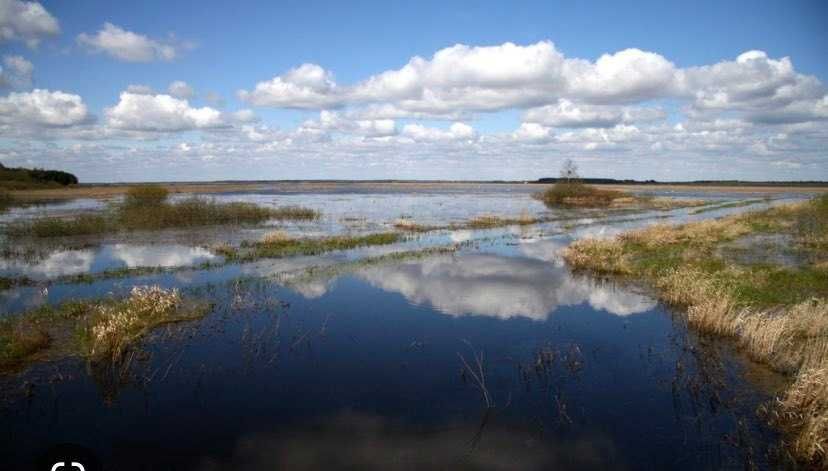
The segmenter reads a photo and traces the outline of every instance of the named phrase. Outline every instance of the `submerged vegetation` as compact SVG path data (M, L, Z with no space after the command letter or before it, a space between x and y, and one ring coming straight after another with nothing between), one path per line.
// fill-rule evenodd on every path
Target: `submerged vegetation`
M574 243L565 252L564 257L572 267L603 273L635 277L649 281L666 301L687 307L688 322L701 331L735 338L740 346L754 358L795 377L793 384L781 398L775 421L792 436L792 448L800 458L820 467L828 466L828 364L828 208L828 193L809 201L736 216L675 226L657 225L619 235L613 239L585 239ZM760 259L753 263L734 263L722 257L719 251L724 244L756 234L775 234L787 237L804 262L798 266L785 267L769 264Z
M233 258L248 261L263 258L275 258L299 255L314 255L332 251L351 249L364 246L383 245L391 244L399 241L403 238L400 234L391 232L383 233L377 233L359 236L335 236L319 238L293 238L282 232L267 234L262 241L243 243L240 250L234 254L226 254Z
M122 299L68 301L58 306L45 305L32 311L8 316L0 320L0 371L14 369L35 360L79 356L87 358L91 361L118 360L125 350L153 328L162 324L200 318L208 312L208 305L185 301L177 289L166 290L157 286L135 286L129 296Z
M121 204L116 204L103 214L86 214L64 219L51 217L40 218L33 221L12 226L8 229L10 234L18 237L29 236L43 238L47 237L78 236L112 233L127 230L152 230L172 228L183 228L213 225L235 225L259 223L272 219L291 220L310 220L318 217L318 212L307 208L297 207L266 208L250 203L236 202L222 203L197 197L172 202L168 201L168 191L162 187L150 185L142 185L130 189Z

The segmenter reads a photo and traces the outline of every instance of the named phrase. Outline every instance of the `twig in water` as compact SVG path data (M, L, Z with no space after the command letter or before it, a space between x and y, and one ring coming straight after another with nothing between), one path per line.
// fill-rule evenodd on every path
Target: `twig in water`
M484 356L482 351L478 354L470 343L464 340L464 342L471 348L476 365L476 372L469 364L461 353L457 353L465 368L474 380L483 397L484 402L487 408L493 408L494 404L492 401L487 388L485 374L483 364L484 360Z

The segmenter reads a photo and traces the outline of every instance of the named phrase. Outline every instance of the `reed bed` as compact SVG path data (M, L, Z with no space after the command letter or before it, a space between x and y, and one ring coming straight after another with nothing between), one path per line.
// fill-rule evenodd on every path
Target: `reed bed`
M828 467L828 272L823 264L828 216L828 196L821 196L811 201L742 215L675 226L657 225L619 235L611 239L586 239L575 242L566 249L564 257L573 268L644 279L652 284L663 299L672 304L686 307L688 323L702 332L734 338L740 347L755 359L792 376L792 384L782 396L775 412L776 424L787 432L797 457L813 466ZM716 256L716 248L721 244L753 233L780 233L790 235L796 246L810 251L812 263L796 268L777 267L762 263L742 265L727 262Z
M198 227L214 225L239 225L260 223L269 220L311 220L319 217L318 212L308 208L293 206L270 208L243 202L220 202L196 196L177 201L168 201L168 192L165 188L149 185L133 187L127 193L122 203L113 205L106 211L100 214L84 214L69 218L40 218L30 222L13 225L8 230L10 235L18 237L35 237L39 238L94 235L124 231Z

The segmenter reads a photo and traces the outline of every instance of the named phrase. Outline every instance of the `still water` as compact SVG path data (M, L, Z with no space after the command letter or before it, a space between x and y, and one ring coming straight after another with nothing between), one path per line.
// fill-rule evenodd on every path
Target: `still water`
M758 379L772 376L735 353L726 342L701 338L687 331L680 317L642 288L571 273L560 258L560 250L577 237L610 233L651 223L717 216L719 211L695 215L680 211L597 218L585 213L578 222L480 231L438 231L391 246L203 269L196 265L213 260L196 245L109 242L76 249L55 249L37 262L5 261L0 271L28 274L44 283L0 292L3 311L16 312L48 301L126 293L133 285L150 284L181 288L186 295L210 301L215 307L204 320L158 328L140 346L129 363L96 369L75 358L35 365L21 373L0 378L0 457L8 470L23 466L49 445L69 442L89 448L112 469L312 469L332 467L370 469L712 469L774 466L772 451L780 439L755 411L773 398L773 386ZM314 198L347 198L354 214L328 207L328 231L337 232L334 222L351 215L382 225L400 215L390 200L374 213L375 204L352 205L365 194L325 195ZM58 279L68 273L91 272L112 266L163 266L180 268L162 273L74 284ZM394 259L370 258L390 252L456 244L457 251ZM407 213L417 214L417 195L404 195ZM465 216L453 209L430 217L447 220ZM462 207L463 198L477 201L473 195L453 195L450 208ZM533 207L534 202L520 197L513 207ZM260 194L223 196L251 200L263 198ZM492 199L515 200L514 193Z

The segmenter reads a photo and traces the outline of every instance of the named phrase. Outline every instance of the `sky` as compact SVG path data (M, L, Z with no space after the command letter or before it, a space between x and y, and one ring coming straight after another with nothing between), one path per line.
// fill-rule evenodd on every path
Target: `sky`
M557 174L564 159L574 160L583 176L664 180L732 179L753 180L828 180L828 1L663 1L594 2L584 1L354 2L286 1L158 1L124 2L73 0L42 1L0 0L0 164L11 166L56 168L74 173L84 182L310 179L376 179L529 180Z

